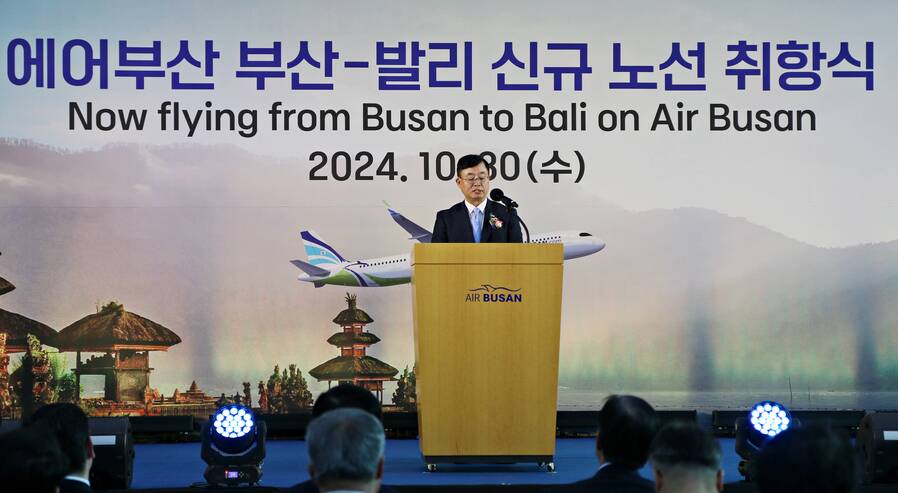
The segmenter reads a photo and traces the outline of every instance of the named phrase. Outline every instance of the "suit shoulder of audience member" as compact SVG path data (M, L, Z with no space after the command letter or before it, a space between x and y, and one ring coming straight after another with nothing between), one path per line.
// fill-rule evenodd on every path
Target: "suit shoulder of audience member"
M289 488L283 489L280 491L283 493L319 493L319 487L311 480L307 480L307 481L300 483ZM381 485L379 493L399 493L396 489L386 485Z

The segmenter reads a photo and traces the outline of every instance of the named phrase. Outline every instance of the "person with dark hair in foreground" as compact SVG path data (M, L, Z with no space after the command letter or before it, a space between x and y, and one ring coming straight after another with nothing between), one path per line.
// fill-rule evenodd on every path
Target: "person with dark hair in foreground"
M719 493L723 491L724 475L720 465L721 459L721 448L710 432L689 421L676 421L662 428L658 433L652 443L650 455L655 481L656 491L660 493Z
M576 492L643 493L651 493L655 491L653 483L639 475L638 471L647 461L651 444L659 427L659 419L653 408L644 400L638 397L627 395L612 395L606 401L600 412L596 444L596 451L599 462L599 469L593 477L571 484L550 488L546 491L559 493Z
M0 490L6 492L55 493L59 491L59 483L66 474L67 462L52 431L42 426L35 426L27 428L21 428L0 434Z
M851 493L856 491L859 475L859 469L856 456L847 437L835 432L831 428L819 425L810 425L789 429L779 434L764 445L758 455L756 476L759 493Z
M448 209L442 210L437 213L431 241L433 243L521 243L523 238L519 219L502 203L488 200L490 184L489 173L482 156L472 154L461 157L456 166L456 184L465 199Z
M313 406L312 414L313 420L325 413L334 409L349 408L360 409L376 417L378 421L382 421L382 407L380 402L374 394L359 386L344 383L332 388L318 396ZM285 493L319 493L319 488L311 479L281 491ZM396 493L396 489L380 484L380 493Z
M356 408L361 409L373 415L382 421L382 407L380 402L373 393L361 387L350 384L340 384L319 395L313 406L312 416L317 417L328 411L339 408Z
M94 456L94 452L90 436L87 416L77 405L69 403L53 403L38 408L31 417L28 426L42 426L54 433L60 448L67 460L68 464L67 473L60 484L60 493L88 493L92 492L89 480L89 475Z

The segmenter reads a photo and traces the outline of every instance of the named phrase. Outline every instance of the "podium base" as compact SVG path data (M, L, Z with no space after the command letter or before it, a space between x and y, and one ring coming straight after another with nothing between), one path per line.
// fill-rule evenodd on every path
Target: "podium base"
M554 455L477 455L465 456L461 455L455 456L436 456L424 455L424 462L427 464L453 463L458 464L504 464L527 463L546 464L554 462Z

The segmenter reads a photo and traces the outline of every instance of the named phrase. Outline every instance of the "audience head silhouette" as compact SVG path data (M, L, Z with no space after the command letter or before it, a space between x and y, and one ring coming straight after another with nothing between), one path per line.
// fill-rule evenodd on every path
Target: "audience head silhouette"
M759 493L850 493L856 491L859 475L859 470L856 456L847 438L828 427L817 425L811 425L787 429L769 441L762 447L757 460L757 484Z
M650 457L655 478L656 491L660 493L710 493L723 491L723 472L721 468L721 448L710 432L689 421L676 421L663 427L657 434L652 443Z
M651 443L659 427L659 420L653 408L643 399L629 395L612 395L606 401L600 412L597 437L597 452L601 461L632 469L641 468L647 461Z
M345 383L336 386L321 394L315 401L312 412L313 417L319 416L326 412L340 408L356 408L367 412L374 416L379 420L382 420L382 408L381 404L375 395L366 389L352 384Z
M306 433L306 439L310 463L309 474L322 492L340 490L361 491L373 493L378 492L383 474L383 460L385 444L385 437L383 427L380 421L370 413L356 408L342 408L323 413L311 422Z
M13 430L0 435L0 481L3 491L38 493L56 493L60 482L67 472L68 463L61 450L53 432L41 425Z
M33 414L29 422L29 426L40 425L54 433L61 449L68 462L67 474L75 475L87 479L92 463L94 454L89 431L88 418L81 408L74 404L68 403L55 403L45 405L37 409Z

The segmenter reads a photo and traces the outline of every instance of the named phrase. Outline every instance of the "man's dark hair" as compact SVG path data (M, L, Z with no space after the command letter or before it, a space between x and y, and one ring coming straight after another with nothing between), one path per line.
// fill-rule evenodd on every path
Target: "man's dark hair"
M711 472L715 472L720 469L721 453L720 445L710 432L691 421L679 420L664 426L656 435L651 446L650 457L655 466L660 468L675 467L690 469L706 469Z
M373 415L382 421L382 409L381 404L375 395L366 389L352 384L344 383L332 388L318 396L314 404L312 412L312 417L317 417L328 411L339 408L356 408L361 409Z
M55 403L42 406L33 413L29 421L29 426L40 425L54 433L60 448L67 459L69 466L67 470L68 473L79 471L83 468L87 458L87 446L90 436L87 416L81 408L74 404L68 403Z
M659 420L653 408L643 399L629 395L612 395L606 401L600 412L599 418L597 447L601 450L607 462L633 469L637 469L643 466L647 460L651 443L659 427Z
M859 470L856 456L847 437L826 426L818 425L810 425L802 427L791 428L779 434L764 445L757 458L757 484L759 493L846 493L855 492L859 477Z
M0 435L0 483L5 491L27 491L31 493L53 493L67 472L67 462L52 431L41 425L13 430Z
M475 167L484 162L482 156L474 154L469 154L460 158L457 163L456 169L456 173L457 177L460 177L463 170Z

